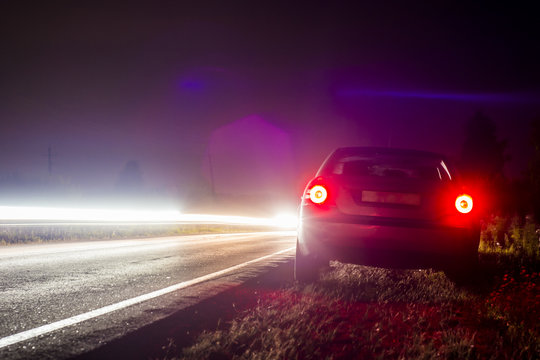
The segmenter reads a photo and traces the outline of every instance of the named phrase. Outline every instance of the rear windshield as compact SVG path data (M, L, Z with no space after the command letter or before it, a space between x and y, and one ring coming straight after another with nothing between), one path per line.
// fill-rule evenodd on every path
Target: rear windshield
M336 161L333 166L332 172L337 175L354 176L382 177L405 178L446 181L452 179L447 167L445 163L441 160L436 160L432 158L411 157L381 156L360 156L357 155L344 157Z

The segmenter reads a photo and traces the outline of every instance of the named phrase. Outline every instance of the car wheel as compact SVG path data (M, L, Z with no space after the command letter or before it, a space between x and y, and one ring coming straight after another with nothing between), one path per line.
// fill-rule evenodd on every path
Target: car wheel
M295 280L302 282L312 282L317 280L319 273L320 269L324 267L328 262L323 261L317 257L303 254L300 249L297 241L296 251L296 255L295 259L294 274Z
M455 259L452 264L449 264L444 270L444 271L448 278L454 282L459 285L465 285L472 284L478 279L479 273L479 269L478 252L474 251L463 255Z

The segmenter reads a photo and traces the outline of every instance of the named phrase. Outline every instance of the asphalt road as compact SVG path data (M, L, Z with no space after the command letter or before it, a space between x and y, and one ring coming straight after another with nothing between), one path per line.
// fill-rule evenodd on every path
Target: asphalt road
M260 273L277 262L289 259L294 252L295 232L270 232L262 233L184 236L146 239L84 242L65 244L10 246L0 248L0 359L39 358L68 358L88 351L165 317L179 310L232 287L253 276Z

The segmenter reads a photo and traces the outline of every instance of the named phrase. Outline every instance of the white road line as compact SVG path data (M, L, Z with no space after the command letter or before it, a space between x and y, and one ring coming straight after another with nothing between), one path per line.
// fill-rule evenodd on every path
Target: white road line
M36 337L69 326L118 310L176 291L199 283L204 282L249 265L292 250L295 248L291 247L265 256L242 263L219 271L186 281L155 291L129 299L81 314L62 320L45 325L2 338L0 340L0 349L10 345Z

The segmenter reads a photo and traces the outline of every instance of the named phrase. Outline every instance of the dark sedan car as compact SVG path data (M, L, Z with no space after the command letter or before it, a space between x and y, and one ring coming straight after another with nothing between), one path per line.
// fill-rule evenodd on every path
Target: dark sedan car
M320 268L328 264L329 260L386 267L437 267L445 270L468 271L477 261L479 240L478 207L469 192L465 190L457 179L455 173L443 156L429 152L388 148L356 147L338 148L325 160L313 180L308 183L302 198L296 250L295 278L302 281L315 279Z

